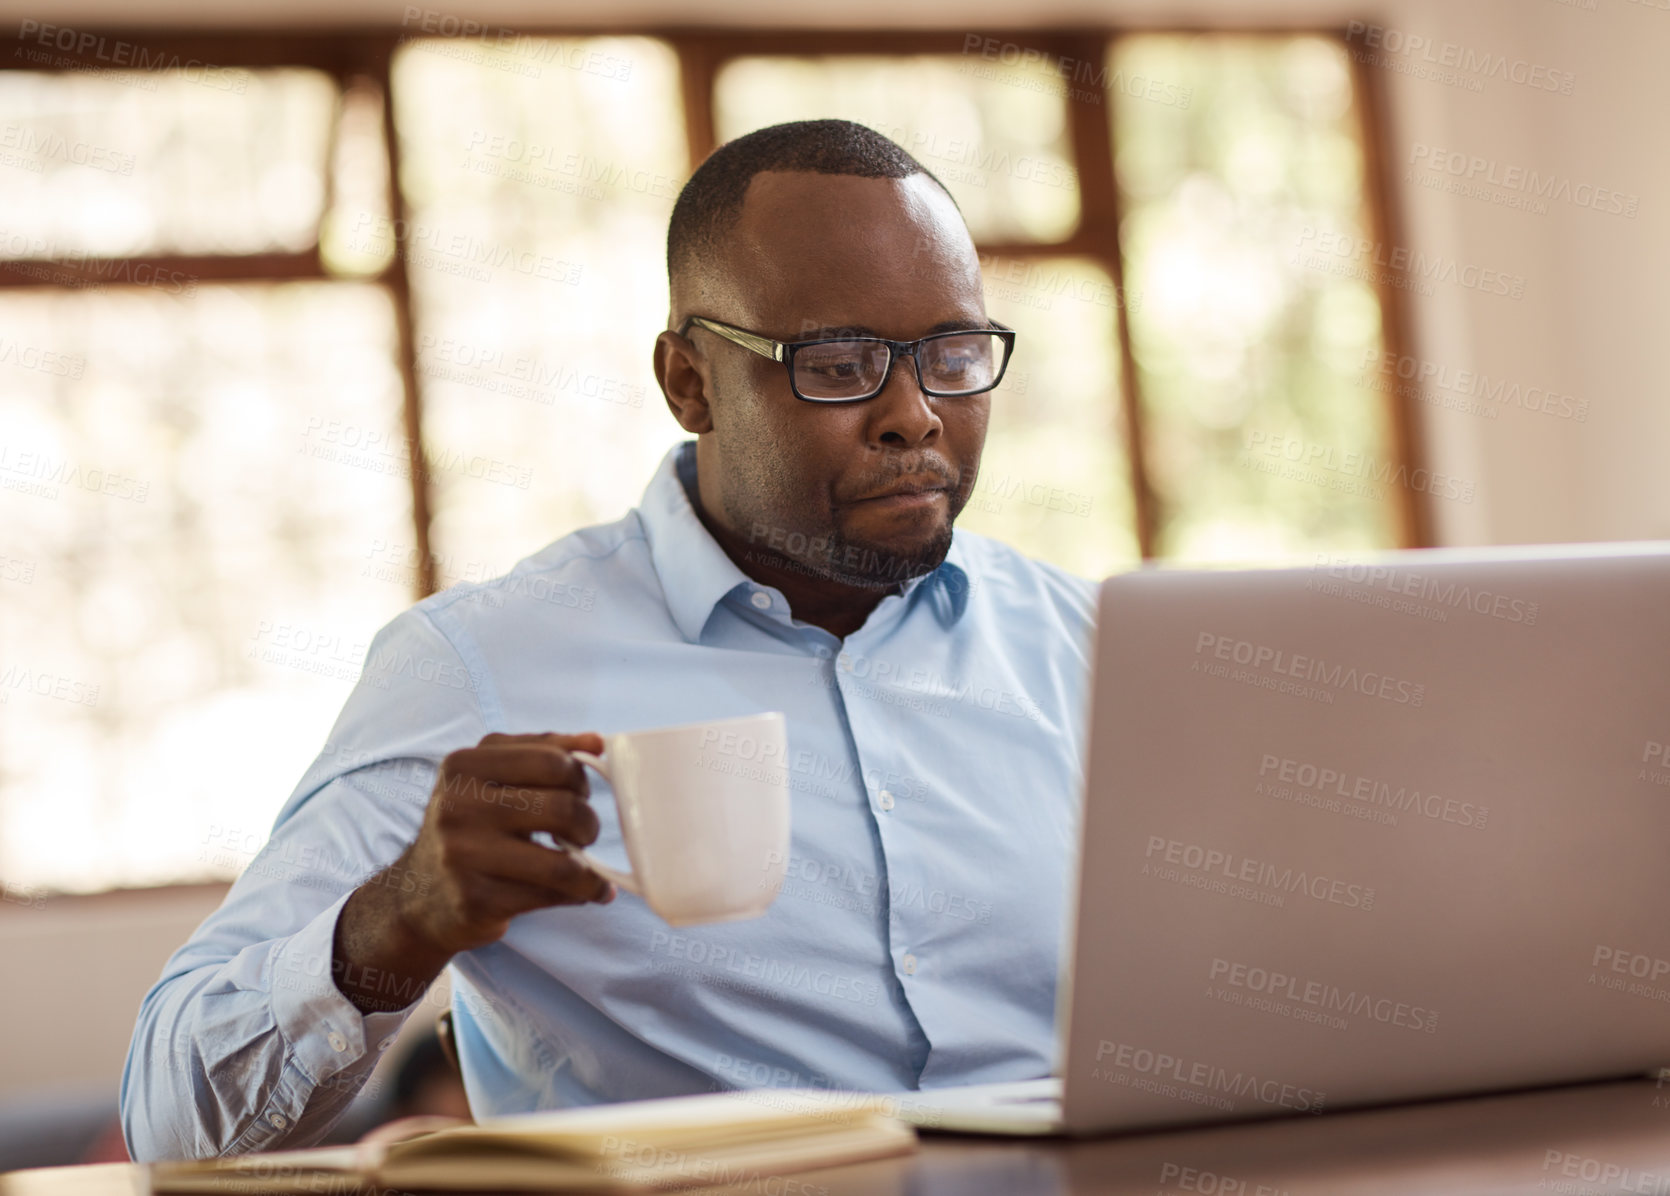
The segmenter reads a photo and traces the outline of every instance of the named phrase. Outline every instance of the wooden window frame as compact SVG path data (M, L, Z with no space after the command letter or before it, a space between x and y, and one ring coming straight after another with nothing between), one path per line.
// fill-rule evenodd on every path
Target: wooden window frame
M385 287L395 314L404 426L411 457L412 514L418 563L414 596L420 600L438 588L430 547L432 499L421 447L422 398L416 369L414 323L405 238L411 224L399 180L400 152L394 117L391 62L408 35L392 30L164 33L153 30L110 27L76 32L144 47L151 57L240 69L297 68L321 70L343 91L362 79L381 89L395 253L382 273L355 280ZM739 57L770 55L794 57L960 54L974 32L920 31L873 33L776 29L737 31L683 28L576 29L567 27L517 26L520 35L574 40L602 36L643 36L666 42L678 57L689 161L699 164L716 145L712 90L720 68ZM1110 105L1068 98L1069 137L1080 187L1080 222L1068 236L1051 242L982 242L980 253L1024 259L1068 255L1090 259L1106 271L1121 297L1126 293L1119 237L1121 206L1114 171ZM299 280L350 281L325 269L317 241L307 252L243 255L154 255L133 259L0 261L0 289L76 285L122 275L144 266L214 283L266 283ZM1077 61L1102 62L1109 45L1123 36L1154 33L1226 33L1280 37L1311 35L1347 41L1344 27L1239 28L1212 25L1191 27L982 30L977 34ZM1353 57L1352 76L1366 166L1365 188L1374 238L1384 244L1400 243L1396 196L1384 154L1385 94L1381 77ZM1115 321L1120 358L1120 390L1139 547L1144 560L1154 557L1156 506L1147 475L1133 356L1122 301ZM1421 464L1410 400L1395 387L1387 397L1393 445L1404 483L1397 490L1396 511L1400 546L1417 547L1431 543L1427 498L1407 483ZM1408 299L1395 272L1381 272L1376 281L1385 350L1401 358L1410 352ZM0 36L0 68L59 74L108 65L94 60L58 66L35 64L23 51L41 48L28 38ZM54 896L52 902L79 903L121 890L101 894ZM40 281L43 267L62 282ZM330 170L322 211L329 211Z
M405 238L411 226L399 180L400 152L393 114L391 61L408 35L386 30L168 35L146 30L109 28L76 33L144 47L151 60L201 62L224 68L311 68L329 75L342 90L362 78L381 89L395 251L385 270L364 280L386 288L395 314L404 429L408 444L418 600L438 588L431 539L433 499L422 454L422 397L416 369L414 323ZM684 28L581 29L551 26L517 26L518 35L570 39L615 35L652 37L669 45L678 58L689 161L699 164L716 146L713 94L717 74L729 61L748 56L827 57L965 53L971 36L1019 45L1067 60L1099 63L1119 37L1153 33L1229 33L1269 37L1324 36L1346 43L1344 28L1192 27L870 32L772 29L731 31ZM1053 241L979 242L981 254L1025 260L1065 255L1088 259L1107 272L1119 297L1126 295L1119 231L1123 211L1114 174L1111 105L1068 98L1068 134L1080 190L1080 220L1070 235ZM133 259L26 262L0 260L0 288L70 285L124 274L142 266L212 282L342 281L325 269L317 242L308 252L246 255L159 255ZM1352 78L1366 168L1365 189L1374 239L1383 244L1399 244L1396 198L1384 156L1385 94L1380 76L1352 57ZM1129 330L1121 298L1115 330L1119 353L1120 396L1138 546L1144 561L1156 556L1157 506L1147 470L1141 406ZM1408 483L1422 464L1411 400L1398 387L1386 394L1392 445L1402 482L1394 492L1398 545L1414 548L1432 543L1428 498ZM1376 277L1385 350L1400 360L1410 353L1408 299L1395 270ZM102 62L36 66L23 51L40 48L28 38L0 38L0 68L66 73ZM40 282L43 267L65 282Z

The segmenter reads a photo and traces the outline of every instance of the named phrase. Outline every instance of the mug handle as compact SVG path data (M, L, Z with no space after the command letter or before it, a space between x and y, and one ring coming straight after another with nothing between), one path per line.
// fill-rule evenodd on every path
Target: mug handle
M586 867L629 892L642 896L642 889L633 875L610 867L576 845L569 843L553 834L551 839ZM593 768L613 785L613 780L602 759L588 752L570 749L569 755L583 764Z

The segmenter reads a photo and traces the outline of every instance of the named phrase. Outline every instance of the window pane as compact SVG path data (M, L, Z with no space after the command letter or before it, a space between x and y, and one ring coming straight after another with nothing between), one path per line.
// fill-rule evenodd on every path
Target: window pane
M1164 103L1113 88L1117 172L1127 214L1121 231L1128 286L1144 300L1129 319L1140 387L1148 470L1159 504L1158 550L1165 555L1203 560L1250 559L1311 551L1397 545L1396 458L1384 396L1363 384L1363 367L1381 343L1381 311L1366 270L1335 270L1314 248L1322 234L1371 242L1353 86L1344 47L1322 38L1142 35L1119 39L1110 52L1111 76L1167 81L1189 104Z
M157 253L243 253L303 250L313 245L322 202L326 142L336 99L335 85L318 71L288 70L248 71L214 67L195 70L47 74L0 70L0 258L115 257Z
M433 460L436 495L433 539L443 580L493 575L576 526L617 518L635 502L669 444L683 437L655 387L650 361L654 338L665 326L668 299L664 257L667 219L688 168L676 58L665 44L638 37L561 42L523 37L512 49L422 41L407 44L397 58L394 82L404 184L411 207L407 259L413 282L426 449ZM363 236L388 238L389 222L366 219Z
M985 61L978 55L923 55L896 57L762 57L734 59L720 70L715 85L716 133L722 142L770 124L802 119L843 118L866 124L898 142L946 185L979 241L1053 241L1070 235L1079 218L1078 183L1070 152L1063 81L1042 61L1024 66Z
M1017 260L990 257L984 261L989 316L1019 331L1015 351L1003 382L993 394L987 442L978 483L958 525L1002 540L1082 576L1102 577L1139 561L1118 392L1117 308L1111 278L1095 264L1071 258Z
M393 259L393 244L390 238L369 235L377 221L387 221L389 214L389 163L384 134L384 97L381 88L367 79L357 79L342 95L331 162L331 205L321 218L318 244L323 265L338 276L379 277Z
M357 284L202 287L187 299L146 290L0 291L0 604L0 876L10 883L80 890L237 873L325 738L360 668L371 632L413 600L410 576L391 577L378 566L412 534L390 304L381 289Z

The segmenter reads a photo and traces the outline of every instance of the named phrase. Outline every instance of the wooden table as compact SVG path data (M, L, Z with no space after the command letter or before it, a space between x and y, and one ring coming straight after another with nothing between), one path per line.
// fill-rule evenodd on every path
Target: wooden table
M762 1178L748 1184L702 1191L777 1196L1073 1196L1130 1193L1152 1196L1343 1196L1535 1192L1585 1196L1624 1193L1670 1196L1670 1086L1641 1081L1577 1086L1508 1095L1097 1140L1004 1139L925 1135L915 1156ZM0 1178L0 1196L148 1196L145 1168L129 1164L20 1171Z

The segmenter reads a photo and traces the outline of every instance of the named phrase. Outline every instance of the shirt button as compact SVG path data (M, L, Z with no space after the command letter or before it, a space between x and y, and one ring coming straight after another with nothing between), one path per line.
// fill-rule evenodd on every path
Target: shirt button
M837 656L836 661L838 669L845 672L851 672L853 668L853 662L850 654L843 651Z
M392 1034L378 1044L378 1051L385 1051L396 1042L397 1036Z
M288 1125L288 1119L281 1114L273 1113L268 1118L269 1122L274 1128L282 1130Z
M331 1032L328 1036L327 1040L332 1049L339 1053L344 1052L347 1048L347 1041L344 1036L337 1032Z
M752 593L751 599L752 605L759 609L764 610L769 609L772 605L773 600L770 595L762 591L757 590Z
M889 811L894 808L894 799L892 794L888 791L884 789L878 793L878 804L882 810Z
M917 965L917 959L913 954L907 953L902 956L901 962L902 970L908 975L914 975Z

